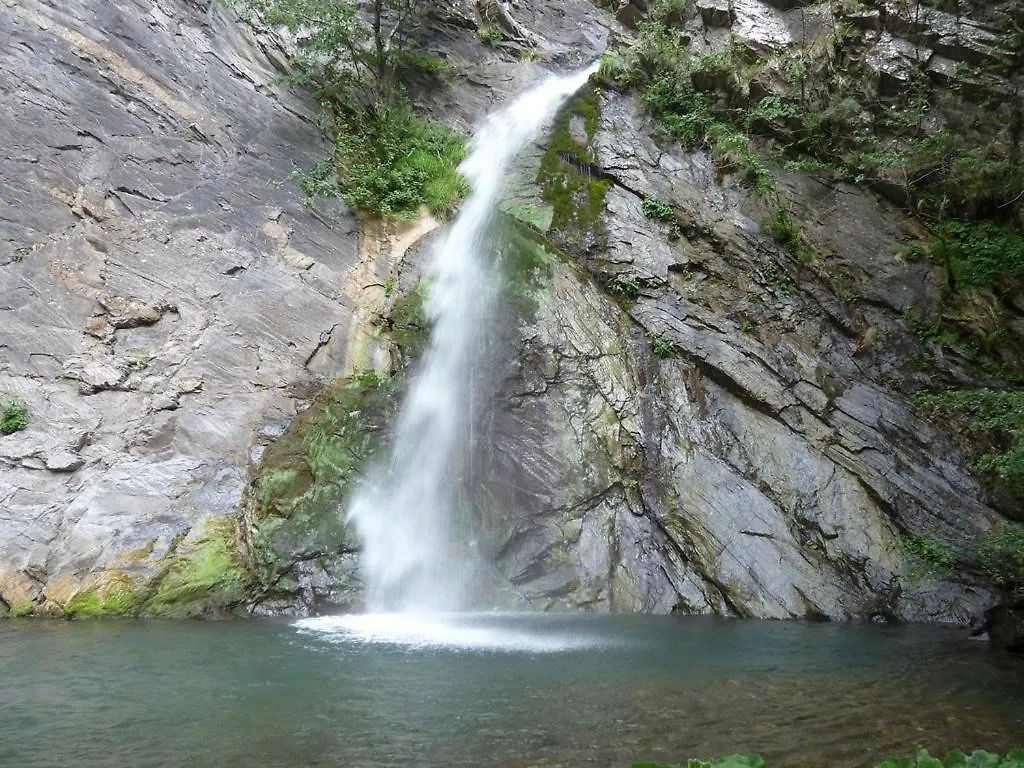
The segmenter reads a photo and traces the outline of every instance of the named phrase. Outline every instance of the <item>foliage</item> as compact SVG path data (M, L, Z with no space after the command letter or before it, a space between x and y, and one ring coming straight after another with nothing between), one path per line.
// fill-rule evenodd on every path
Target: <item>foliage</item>
M465 184L456 170L464 154L464 138L445 126L415 115L403 87L404 81L436 78L449 68L443 60L417 48L416 35L429 4L413 0L370 0L364 17L353 0L237 0L248 18L288 29L295 35L299 51L290 61L295 73L289 80L308 86L329 115L327 127L335 147L332 158L294 175L308 202L317 196L339 195L353 208L380 215L407 219L423 205L435 212L443 211L465 194Z
M651 340L652 350L657 357L664 359L675 357L677 350L674 343L661 337L657 337Z
M957 559L957 552L955 548L946 542L940 541L928 534L904 536L901 543L904 551L910 562L910 577L915 583L934 580L949 575Z
M252 22L258 19L273 27L284 27L295 36L299 51L290 61L297 74L292 79L312 86L320 99L356 109L360 106L371 112L391 107L399 96L398 78L403 69L416 62L415 37L427 6L419 0L372 0L366 4L369 20L363 18L354 0L237 0L243 13Z
M614 296L621 299L631 300L636 298L639 293L639 285L633 278L626 276L615 276L608 281L605 288Z
M845 67L836 64L848 60L845 49L862 45L857 29L836 27L832 39L794 46L779 54L758 58L732 41L725 49L701 56L692 55L679 21L655 9L640 27L632 47L604 58L598 79L620 89L635 88L661 128L689 148L704 147L713 152L719 173L739 173L771 207L765 228L805 264L814 259L802 231L780 199L774 179L760 153L773 143L789 168L876 186L936 231L936 240L956 249L950 271L950 287L980 285L995 286L999 276L1018 272L1017 232L994 224L968 232L957 229L967 222L998 218L1011 222L1024 199L1024 174L1013 142L988 141L958 127L955 113L947 127L933 129L929 120L938 100L929 78L920 73L911 76L905 88L895 96L872 96L870 90L858 88L856 61ZM771 136L771 142L753 143L754 133ZM752 101L754 80L763 95ZM996 259L1001 246L1007 258ZM951 217L959 221L944 226Z
M722 51L693 57L677 31L667 24L654 20L641 25L636 43L623 57L625 73L615 73L615 83L638 87L646 107L670 136L690 148L705 147L714 155L719 174L737 173L751 186L756 194L772 206L765 223L766 231L805 264L815 259L802 227L796 222L777 190L775 178L751 140L748 129L759 119L777 120L795 118L799 114L798 105L783 96L765 96L752 111L746 107L747 82L758 67L738 45L731 45ZM645 214L650 216L654 209L645 206Z
M815 256L808 243L804 231L793 219L787 207L779 202L772 210L763 223L767 232L780 244L784 246L798 258L801 263L808 264L812 262Z
M995 480L1016 495L1024 494L1024 390L1007 389L1001 390L980 388L930 393L918 393L917 401L934 414L957 420L969 446L976 457L975 468Z
M645 198L642 202L642 210L644 215L649 218L671 223L676 221L675 213L669 204L657 199L651 198Z
M892 757L878 764L874 768L1024 768L1024 748L1016 748L1004 756L982 750L976 750L970 753L951 751L942 759L931 756L926 750L920 749L911 757ZM750 755L736 754L710 761L690 759L686 764L687 768L765 768L766 764L763 758L758 755ZM646 762L634 764L632 768L680 768L680 766Z
M493 24L487 24L480 27L477 33L479 39L486 45L490 47L495 47L501 43L504 39L504 34L500 26Z
M935 226L933 239L928 247L928 254L937 262L946 265L948 272L948 282L951 290L972 286L1006 288L1014 281L1024 281L1024 235L1017 231L994 222L947 221Z
M26 429L28 425L28 410L24 401L16 397L9 401L0 400L0 434L5 435L9 435Z
M466 193L466 184L458 172L458 166L465 154L464 138L442 125L416 116L407 105L400 105L381 116L361 114L339 116L337 120L336 145L333 166L343 199L351 207L387 216L406 218L414 214L424 204L433 212L441 212Z
M671 24L677 24L682 23L691 6L691 0L656 0L650 12L651 19L657 22Z
M977 553L979 561L985 573L994 583L1008 587L1024 587L1024 527L1005 522L998 527L984 534L979 541Z

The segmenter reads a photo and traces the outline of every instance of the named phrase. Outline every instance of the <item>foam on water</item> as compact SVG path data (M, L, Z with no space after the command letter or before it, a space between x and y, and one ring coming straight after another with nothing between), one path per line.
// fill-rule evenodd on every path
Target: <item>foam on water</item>
M446 614L384 613L371 613L318 617L299 620L294 624L299 630L347 642L400 646L412 649L434 649L544 653L553 653L596 648L612 644L609 639L545 624L514 614L474 613Z

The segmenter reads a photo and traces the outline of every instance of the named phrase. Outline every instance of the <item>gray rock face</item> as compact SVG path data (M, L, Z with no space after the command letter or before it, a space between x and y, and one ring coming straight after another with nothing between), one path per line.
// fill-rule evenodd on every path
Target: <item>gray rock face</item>
M922 585L913 577L901 541L926 531L964 545L997 519L957 456L897 393L910 376L893 361L917 353L900 315L938 295L942 279L930 265L902 263L889 248L901 233L891 210L858 189L783 175L784 193L828 267L800 267L760 230L757 206L705 154L660 144L636 101L613 94L605 99L596 137L578 120L569 127L576 141L590 141L606 192L599 233L575 261L556 262L531 321L512 333L514 348L497 368L498 396L482 430L475 488L478 543L521 603L542 608L729 614L743 616L968 621L992 601L987 589L968 574ZM144 581L183 543L200 540L207 522L234 514L245 501L250 467L322 384L356 365L374 367L386 356L379 335L359 326L383 299L392 251L360 262L355 219L334 202L305 208L288 175L324 157L307 101L275 84L285 53L217 10L187 0L27 2L4 6L0 37L0 275L0 397L20 396L30 408L29 429L0 439L0 610L27 603L53 611L113 570ZM458 64L460 75L448 92L415 94L422 107L466 127L540 73L540 64L518 61L513 50L488 51L474 38L472 3L456 2L431 43ZM590 61L625 30L585 0L501 4L558 67ZM707 1L689 23L709 47L733 31L750 48L774 52L826 22L826 6ZM867 63L897 88L910 57L926 47L931 67L971 58L971 41L899 26L888 13L863 18L881 46ZM358 602L355 553L344 554L344 580L309 558L295 572L296 589L317 602L263 603L260 613L298 612ZM644 217L645 197L670 204L677 226ZM636 294L614 297L601 283L610 274ZM986 29L971 38L995 57ZM836 286L857 293L853 305Z
M319 353L334 335L345 336L351 305L340 293L341 278L356 258L355 221L335 203L305 209L294 185L284 182L292 170L320 159L320 138L306 101L274 85L281 52L208 4L180 1L99 3L67 2L7 4L0 33L0 133L5 139L0 158L0 393L23 397L30 411L29 429L0 441L0 592L7 602L61 603L103 569L125 567L126 552L147 551L131 567L145 572L186 532L236 509L246 477L249 451L261 423L293 416L311 382L338 369L338 362Z
M824 277L796 268L750 217L742 192L717 183L709 158L657 145L636 102L613 95L602 103L601 130L594 140L600 168L612 178L605 209L606 249L590 267L641 287L624 309L580 271L560 264L513 365L509 367L490 439L495 445L483 481L494 513L483 520L491 553L528 605L622 611L721 613L743 616L971 621L993 596L970 576L924 584L914 577L901 541L906 535L933 534L966 546L999 517L980 501L980 488L930 429L885 382L892 361L871 346L879 331L897 346L903 333L899 313L939 289L938 275L898 260L887 245L898 235L894 218L880 204L851 187L834 190L831 204L822 205L813 182L787 179L788 192L818 252L831 254L828 269L855 283L868 302L855 312L837 300ZM671 204L680 221L691 222L683 238L643 217L641 202L649 196Z

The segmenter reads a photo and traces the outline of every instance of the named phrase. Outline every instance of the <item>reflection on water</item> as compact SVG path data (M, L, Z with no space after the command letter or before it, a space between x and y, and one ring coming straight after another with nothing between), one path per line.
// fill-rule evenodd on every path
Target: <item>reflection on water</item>
M630 617L476 615L441 621L425 617L342 617L298 623L0 622L0 766L154 766L347 766L625 766L636 760L676 761L743 751L761 751L773 766L859 766L922 744L940 750L974 746L1003 751L1024 740L1024 663L963 639L960 631L930 628Z

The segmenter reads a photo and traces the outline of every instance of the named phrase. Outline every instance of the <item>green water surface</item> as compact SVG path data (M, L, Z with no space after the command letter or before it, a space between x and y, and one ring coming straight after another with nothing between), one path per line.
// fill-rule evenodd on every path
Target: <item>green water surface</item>
M638 760L673 761L738 752L762 752L773 766L859 766L922 744L940 752L953 747L981 747L999 752L1024 741L1024 662L965 639L964 631L930 627L732 621L707 618L494 616L474 619L455 629L521 638L504 649L378 642L275 622L180 623L152 621L0 621L0 765L5 768L217 766L247 768L270 766L626 766Z

